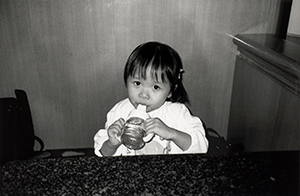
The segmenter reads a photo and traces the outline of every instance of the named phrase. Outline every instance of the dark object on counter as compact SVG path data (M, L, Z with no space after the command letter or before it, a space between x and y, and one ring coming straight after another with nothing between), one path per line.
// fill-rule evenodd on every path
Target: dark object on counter
M227 141L224 137L220 136L218 132L215 130L211 128L207 128L205 129L206 133L206 137L209 143L208 154L230 154L244 151L244 148L242 144L240 143L236 144L232 144Z
M299 151L287 151L283 152L271 152L239 153L228 155L214 155L202 154L168 155L125 156L111 157L77 157L19 160L6 163L0 171L0 195L220 195L224 196L228 195L232 196L249 195L270 195L274 196L287 195L299 195Z
M34 131L32 119L29 105L27 96L25 91L16 89L15 92L16 98L12 97L0 98L0 164L1 166L7 162L18 159L27 159L34 155L34 143L36 139L40 145L40 151L42 151L44 147L44 143L41 139L34 135Z

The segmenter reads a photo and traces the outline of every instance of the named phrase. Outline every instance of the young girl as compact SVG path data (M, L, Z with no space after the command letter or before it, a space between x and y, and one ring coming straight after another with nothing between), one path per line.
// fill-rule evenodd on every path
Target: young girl
M96 155L100 156L123 155L158 154L200 153L206 153L208 148L208 142L205 136L205 132L201 120L197 117L191 115L188 109L184 104L189 102L187 94L183 86L182 81L183 68L181 59L176 51L167 45L155 42L149 42L140 45L131 53L127 61L124 71L124 79L129 97L117 103L107 114L107 121L105 125L105 129L100 129L96 134L94 138L95 143L94 146ZM150 117L145 121L145 127L147 134L153 133L155 137L140 150L132 150L123 145L118 138L122 133L122 128L130 112L136 108L140 104L146 106L146 110Z

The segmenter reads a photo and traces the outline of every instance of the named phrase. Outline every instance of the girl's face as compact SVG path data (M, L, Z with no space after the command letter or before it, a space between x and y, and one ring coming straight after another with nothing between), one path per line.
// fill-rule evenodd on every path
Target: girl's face
M151 73L151 69L149 66L146 71L146 79L142 79L139 75L137 70L135 76L129 76L127 79L127 88L129 99L132 104L136 109L138 104L146 105L147 107L147 112L153 111L153 110L157 109L163 105L166 100L166 99L171 97L171 87L170 83L166 78L166 82L162 82L160 72L157 73L158 77L156 82Z

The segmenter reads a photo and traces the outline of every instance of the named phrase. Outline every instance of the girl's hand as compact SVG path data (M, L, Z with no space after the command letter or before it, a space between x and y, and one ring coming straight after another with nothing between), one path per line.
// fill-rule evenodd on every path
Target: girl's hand
M157 118L150 118L146 120L145 127L147 134L152 133L153 133L159 136L164 139L168 140L172 140L176 145L184 151L188 149L190 147L192 139L190 135L186 133L172 128L167 126L161 119Z
M122 118L121 118L116 121L109 127L107 131L108 135L109 142L111 146L115 146L118 147L121 143L121 142L117 137L117 136L121 136L122 134L122 129L125 123L125 120Z
M146 120L145 127L147 134L152 133L153 133L161 137L162 138L169 140L173 139L175 130L167 126L161 119L157 118L149 118Z

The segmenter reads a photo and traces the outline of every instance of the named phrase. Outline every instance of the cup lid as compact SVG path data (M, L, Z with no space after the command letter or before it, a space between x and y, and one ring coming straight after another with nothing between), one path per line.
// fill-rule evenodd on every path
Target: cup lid
M136 109L132 110L129 115L127 119L131 118L132 117L138 117L144 120L145 120L150 117L149 114L146 113L146 107L148 106L139 104Z

